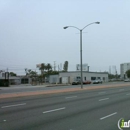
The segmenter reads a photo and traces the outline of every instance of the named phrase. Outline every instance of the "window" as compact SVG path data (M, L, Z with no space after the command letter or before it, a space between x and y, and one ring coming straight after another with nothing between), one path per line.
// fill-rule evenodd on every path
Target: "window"
M96 80L96 77L91 77L91 80Z
M80 77L76 77L76 79L78 82L81 78Z

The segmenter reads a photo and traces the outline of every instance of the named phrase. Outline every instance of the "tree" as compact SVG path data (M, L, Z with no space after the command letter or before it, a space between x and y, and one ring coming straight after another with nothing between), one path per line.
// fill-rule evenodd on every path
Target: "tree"
M32 77L36 77L37 76L37 72L33 71L30 69L25 68L27 69L25 69L26 75L27 76Z
M17 74L13 72L10 72L9 75L12 76L17 76Z
M31 69L29 69L25 68L26 77L27 76L28 76L31 71Z
M48 74L53 75L59 74L59 72L57 71L50 71L52 72Z
M46 66L46 68L48 72L49 75L49 71L52 70L52 67L50 63L49 62Z
M108 78L111 79L115 78L115 75L112 74L108 74Z
M111 79L119 79L120 77L121 76L116 73L115 75L113 74L109 74L108 72L108 78Z
M130 70L127 70L126 73L127 77L130 78Z
M40 68L39 69L41 70L41 74L43 77L44 71L46 69L46 65L43 63L42 63Z
M67 72L68 70L68 61L65 61L63 69L63 71Z
M37 72L33 71L30 71L29 76L32 77L36 77L37 76Z

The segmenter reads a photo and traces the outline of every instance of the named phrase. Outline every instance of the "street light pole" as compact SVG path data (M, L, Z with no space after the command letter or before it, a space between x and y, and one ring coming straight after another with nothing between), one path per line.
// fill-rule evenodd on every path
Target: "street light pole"
M74 26L67 26L63 27L63 29L67 29L68 27L72 27L78 29L80 32L80 64L81 68L80 66L81 70L81 89L83 89L83 79L82 66L82 31L88 26L92 24L100 24L100 22L94 22L92 23L91 23L87 25L82 29L80 29Z
M81 70L81 80L80 78L81 86L81 90L83 87L83 79L82 66L82 30L80 30L80 64L81 68L80 66Z

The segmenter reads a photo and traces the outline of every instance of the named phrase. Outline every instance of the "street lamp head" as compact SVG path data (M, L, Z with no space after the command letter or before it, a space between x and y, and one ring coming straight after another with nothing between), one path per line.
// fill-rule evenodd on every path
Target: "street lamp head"
M100 24L100 22L95 22L96 24Z
M64 28L63 26L63 29L67 29L68 27L69 26L65 26Z

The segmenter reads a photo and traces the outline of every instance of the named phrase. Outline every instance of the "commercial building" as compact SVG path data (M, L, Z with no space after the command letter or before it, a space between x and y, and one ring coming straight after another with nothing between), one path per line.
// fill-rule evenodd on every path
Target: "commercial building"
M26 76L10 76L8 72L0 72L0 86L6 86L13 85L26 84L30 84L32 80L32 79Z
M49 82L52 83L70 83L70 85L73 81L80 80L81 75L80 71L71 71L67 72L59 72L59 74L57 75L50 75L49 78ZM83 81L90 80L92 81L93 80L99 79L103 81L104 82L108 82L108 72L93 72L83 71Z
M121 64L120 65L120 70L121 78L123 79L127 78L126 71L130 69L130 63L123 63Z

